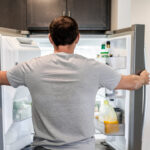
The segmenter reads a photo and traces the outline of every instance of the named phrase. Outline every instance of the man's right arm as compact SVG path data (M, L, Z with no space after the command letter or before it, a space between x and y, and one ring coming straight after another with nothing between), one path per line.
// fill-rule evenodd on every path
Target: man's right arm
M149 84L150 80L149 73L145 70L139 75L122 75L121 79L119 83L115 89L117 90L118 89L132 90L136 90L140 88L144 85L145 85Z
M0 71L0 85L10 85L7 78L7 71Z

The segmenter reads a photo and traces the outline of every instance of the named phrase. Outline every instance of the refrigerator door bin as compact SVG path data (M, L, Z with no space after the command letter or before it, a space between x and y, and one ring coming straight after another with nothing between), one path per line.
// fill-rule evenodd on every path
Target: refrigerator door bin
M31 118L32 115L31 110L31 102L28 100L21 100L19 101L14 101L13 104L13 120L16 121L21 121L25 120L29 118Z
M126 69L126 60L127 62L126 58L127 60L126 56L116 56L114 57L110 57L106 59L106 63L110 66L114 68L113 69L117 70L122 69Z
M116 124L112 125L112 128L114 125L114 128L118 128L117 127L118 126L119 128L119 131L112 133L108 133L110 134L106 133L105 128L105 124L95 119L95 127L99 132L100 130L100 134L101 133L108 136L124 136L125 134L125 125L123 124L119 124L119 126L117 125L117 126L116 125Z

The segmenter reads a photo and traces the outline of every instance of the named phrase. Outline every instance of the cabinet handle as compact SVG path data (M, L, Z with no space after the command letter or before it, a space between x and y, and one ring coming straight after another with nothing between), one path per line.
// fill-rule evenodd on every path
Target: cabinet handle
M68 11L68 16L71 17L71 11Z
M66 14L66 11L63 11L63 16L67 15Z

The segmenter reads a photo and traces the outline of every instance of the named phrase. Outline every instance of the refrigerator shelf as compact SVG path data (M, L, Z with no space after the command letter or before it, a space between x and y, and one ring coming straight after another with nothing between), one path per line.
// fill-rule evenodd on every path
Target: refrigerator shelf
M118 132L109 134L105 132L105 127L104 123L102 123L95 119L95 128L102 134L109 136L124 136L125 134L125 125L123 124L119 124L119 131Z
M13 122L20 122L30 119L32 119L31 115L30 117L29 117L22 119L17 119L19 120L15 119L14 120Z

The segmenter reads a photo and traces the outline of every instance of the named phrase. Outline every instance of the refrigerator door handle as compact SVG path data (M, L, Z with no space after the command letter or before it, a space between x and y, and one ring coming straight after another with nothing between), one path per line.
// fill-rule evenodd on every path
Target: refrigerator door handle
M142 117L142 130L143 132L144 125L145 113L146 113L145 108L146 110L146 85L144 85L143 88L143 99L142 112L143 116Z
M142 101L143 99L142 108L142 130L143 132L144 124L145 115L146 101L146 86L144 84L143 89L143 97ZM138 75L140 75L143 70L141 70L136 73Z
M143 70L139 70L136 74L136 75L140 75L142 72L143 71L146 69L141 69Z

